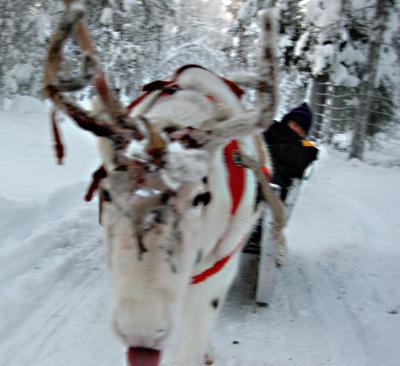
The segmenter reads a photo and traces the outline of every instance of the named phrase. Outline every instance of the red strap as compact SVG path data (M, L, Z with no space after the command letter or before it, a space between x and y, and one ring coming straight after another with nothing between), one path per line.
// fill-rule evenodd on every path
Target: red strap
M245 92L235 83L232 81L228 79L222 78L221 76L221 78L228 86L235 95L240 99Z
M93 197L94 192L98 189L101 180L105 178L107 175L107 171L106 171L104 166L102 165L93 173L92 178L92 182L88 189L88 190L85 196L85 200L89 202Z
M239 145L237 140L233 140L225 147L224 151L226 164L228 171L228 183L230 190L232 201L230 214L233 215L235 214L243 195L245 187L245 167L241 166L235 165L234 160L234 154L239 152Z
M210 277L216 274L222 270L231 258L235 255L237 251L241 249L248 235L246 234L239 243L233 250L231 253L230 253L225 257L216 262L213 266L205 270L199 274L198 275L192 276L191 284L194 285L194 284L198 284L205 281Z
M127 109L130 110L131 110L143 100L149 93L150 92L146 92L134 100L128 105Z
M192 277L191 285L192 284L197 284L205 281L210 277L222 270L222 269L233 255L235 254L236 250L235 251L231 253L227 256L218 261L211 267L207 269L199 274Z
M260 168L261 172L266 175L269 181L273 180L272 179L272 175L271 170L266 166L264 166Z
M245 187L245 166L236 165L234 161L234 155L239 152L239 145L237 140L232 140L224 149L225 162L228 170L228 183L232 200L230 213L232 218L235 214L238 208L244 193ZM219 260L211 267L205 270L201 273L192 277L191 284L197 284L202 282L222 270L236 252L241 249L247 236L247 234L233 250L233 251L223 258ZM161 89L173 83L177 76L185 70L189 68L202 67L195 65L186 65L179 69L178 69L173 80L171 81L163 81L152 83L144 88L145 93L132 102L128 107L129 111L138 104L152 91L157 89ZM236 84L226 79L221 78L235 94L239 99L243 93L243 92ZM212 101L214 101L214 97L206 96Z
M54 109L51 114L52 130L54 143L54 147L57 159L57 163L61 165L62 163L63 165L64 151L65 151L60 132L58 127L56 115L56 110Z
M230 213L232 218L236 212L242 199L245 187L245 166L239 166L234 164L234 154L239 152L239 145L237 140L232 140L224 149L225 160L228 172L228 183L230 190L232 200ZM223 269L224 267L232 257L242 246L247 236L246 234L243 239L239 243L232 252L218 261L211 267L205 270L199 274L192 277L191 284L197 284L203 282ZM229 231L229 225L227 229Z
M150 93L156 90L160 90L168 87L172 87L176 86L175 81L178 76L184 71L191 68L200 68L209 71L209 70L201 66L193 64L189 64L183 66L176 71L174 77L170 80L158 80L145 85L144 85L142 89L144 93L129 104L127 108L130 110L134 108L138 104ZM244 92L238 85L230 80L220 77L220 78L239 99L241 98ZM170 93L167 93L163 95L170 95ZM209 97L207 98L214 99L213 97Z
M147 84L142 87L142 91L149 93L156 90L160 90L163 89L171 84L171 81L165 80L157 80Z
M129 111L131 110L137 105L142 102L142 100L152 92L156 90L162 90L165 88L177 89L178 85L173 82L169 81L156 81L149 84L147 84L141 89L145 92L144 93L138 97L129 104L127 108ZM172 94L170 90L164 90L159 96L159 97L168 96Z
M237 84L232 81L219 76L221 80L225 82L225 83L236 96L240 99L244 92ZM174 79L176 79L179 74L180 74L184 71L191 68L198 68L212 72L211 71L199 65L193 64L188 64L183 66L176 71Z

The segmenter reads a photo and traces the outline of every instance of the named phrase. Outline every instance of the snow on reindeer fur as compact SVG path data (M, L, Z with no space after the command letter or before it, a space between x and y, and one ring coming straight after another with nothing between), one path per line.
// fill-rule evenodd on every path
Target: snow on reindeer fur
M203 177L207 175L208 167L209 155L206 151L202 151L191 149L185 149L179 142L168 144L167 154L166 158L167 162L164 176L163 177L168 185L178 186L181 182L199 181Z

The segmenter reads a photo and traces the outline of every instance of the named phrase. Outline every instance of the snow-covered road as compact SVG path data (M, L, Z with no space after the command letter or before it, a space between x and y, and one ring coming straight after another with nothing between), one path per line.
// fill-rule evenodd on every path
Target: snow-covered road
M304 188L288 229L290 255L288 264L281 272L277 280L275 300L268 309L257 309L251 302L250 281L235 288L227 305L228 314L225 318L229 332L223 331L225 337L239 340L240 344L235 347L226 345L225 350L242 362L237 364L278 365L395 366L400 364L400 351L396 345L400 343L400 265L400 223L397 212L400 201L397 191L399 180L399 170L379 167L372 167L354 162L346 162L343 154L332 151L320 164L317 172ZM232 315L239 307L240 303L242 318ZM247 273L256 265L252 263L241 273ZM247 294L247 300L242 299L243 292ZM241 335L235 338L235 330Z
M327 151L311 180L305 184L287 230L289 249L288 264L278 273L274 300L268 308L259 308L253 303L257 257L245 254L242 261L242 270L224 308L215 340L219 357L216 366L321 366L398 366L400 362L400 243L399 196L400 171L398 167L386 168L347 160L343 153ZM111 333L107 311L108 287L104 248L97 222L96 204L86 204L81 201L92 169L96 166L94 147L87 135L75 133L66 126L69 153L66 167L55 167L45 129L47 116L39 111L0 112L0 128L7 141L0 146L2 171L5 177L0 184L0 226L2 233L0 248L0 366L101 366L122 365L124 351Z

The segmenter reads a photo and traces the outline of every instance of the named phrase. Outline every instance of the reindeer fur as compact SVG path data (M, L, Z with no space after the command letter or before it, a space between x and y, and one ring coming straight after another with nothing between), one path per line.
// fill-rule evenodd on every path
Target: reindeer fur
M113 324L115 331L127 347L162 351L166 365L185 366L198 366L211 355L209 341L214 324L237 270L240 250L236 252L222 269L204 282L192 284L192 278L228 255L244 240L259 216L259 210L255 204L257 189L256 174L250 169L245 170L245 189L235 213L231 215L232 198L227 184L228 174L223 148L233 139L237 139L241 154L272 166L265 149L256 135L270 125L276 107L276 65L274 60L273 39L274 29L272 15L266 13L261 17L263 38L258 67L259 80L254 80L259 102L258 110L253 112L245 111L237 97L221 78L209 71L201 68L187 68L174 77L174 81L181 88L171 95L160 97L160 91L152 91L130 112L115 98L107 83L83 18L84 10L79 0L64 0L67 10L51 40L44 75L44 88L46 95L81 127L100 137L99 148L106 176L101 183L101 189L108 198L104 202L102 223L105 231L112 288L113 310ZM65 82L59 78L64 42L74 32L85 55L82 78ZM93 81L100 97L93 107L95 113L89 113L74 103L64 93L88 84ZM193 146L183 143L186 135Z

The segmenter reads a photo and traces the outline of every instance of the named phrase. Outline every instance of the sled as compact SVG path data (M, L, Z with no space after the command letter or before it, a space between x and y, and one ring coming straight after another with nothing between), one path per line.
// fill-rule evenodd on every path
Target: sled
M274 290L277 267L275 260L274 246L272 240L270 233L271 233L270 226L270 213L267 207L265 207L261 216L261 232L258 267L256 290L256 303L261 306L266 307L271 303Z
M276 274L278 269L275 258L276 258L275 247L271 233L272 213L268 206L264 206L260 219L260 223L259 223L261 232L259 246L259 257L255 299L257 304L264 307L268 306L272 301L276 279ZM279 197L280 187L275 185L270 185Z
M256 254L259 256L255 299L257 304L261 306L267 306L272 302L276 280L278 268L275 260L276 256L275 247L271 233L272 212L266 205L262 211L259 224L261 233L259 243L250 243L244 248L244 253ZM286 225L287 225L297 202L304 182L308 180L315 171L316 165L314 161L307 169L302 179L296 179L293 183L285 203L286 219ZM280 187L275 185L271 185L278 197L280 193Z

